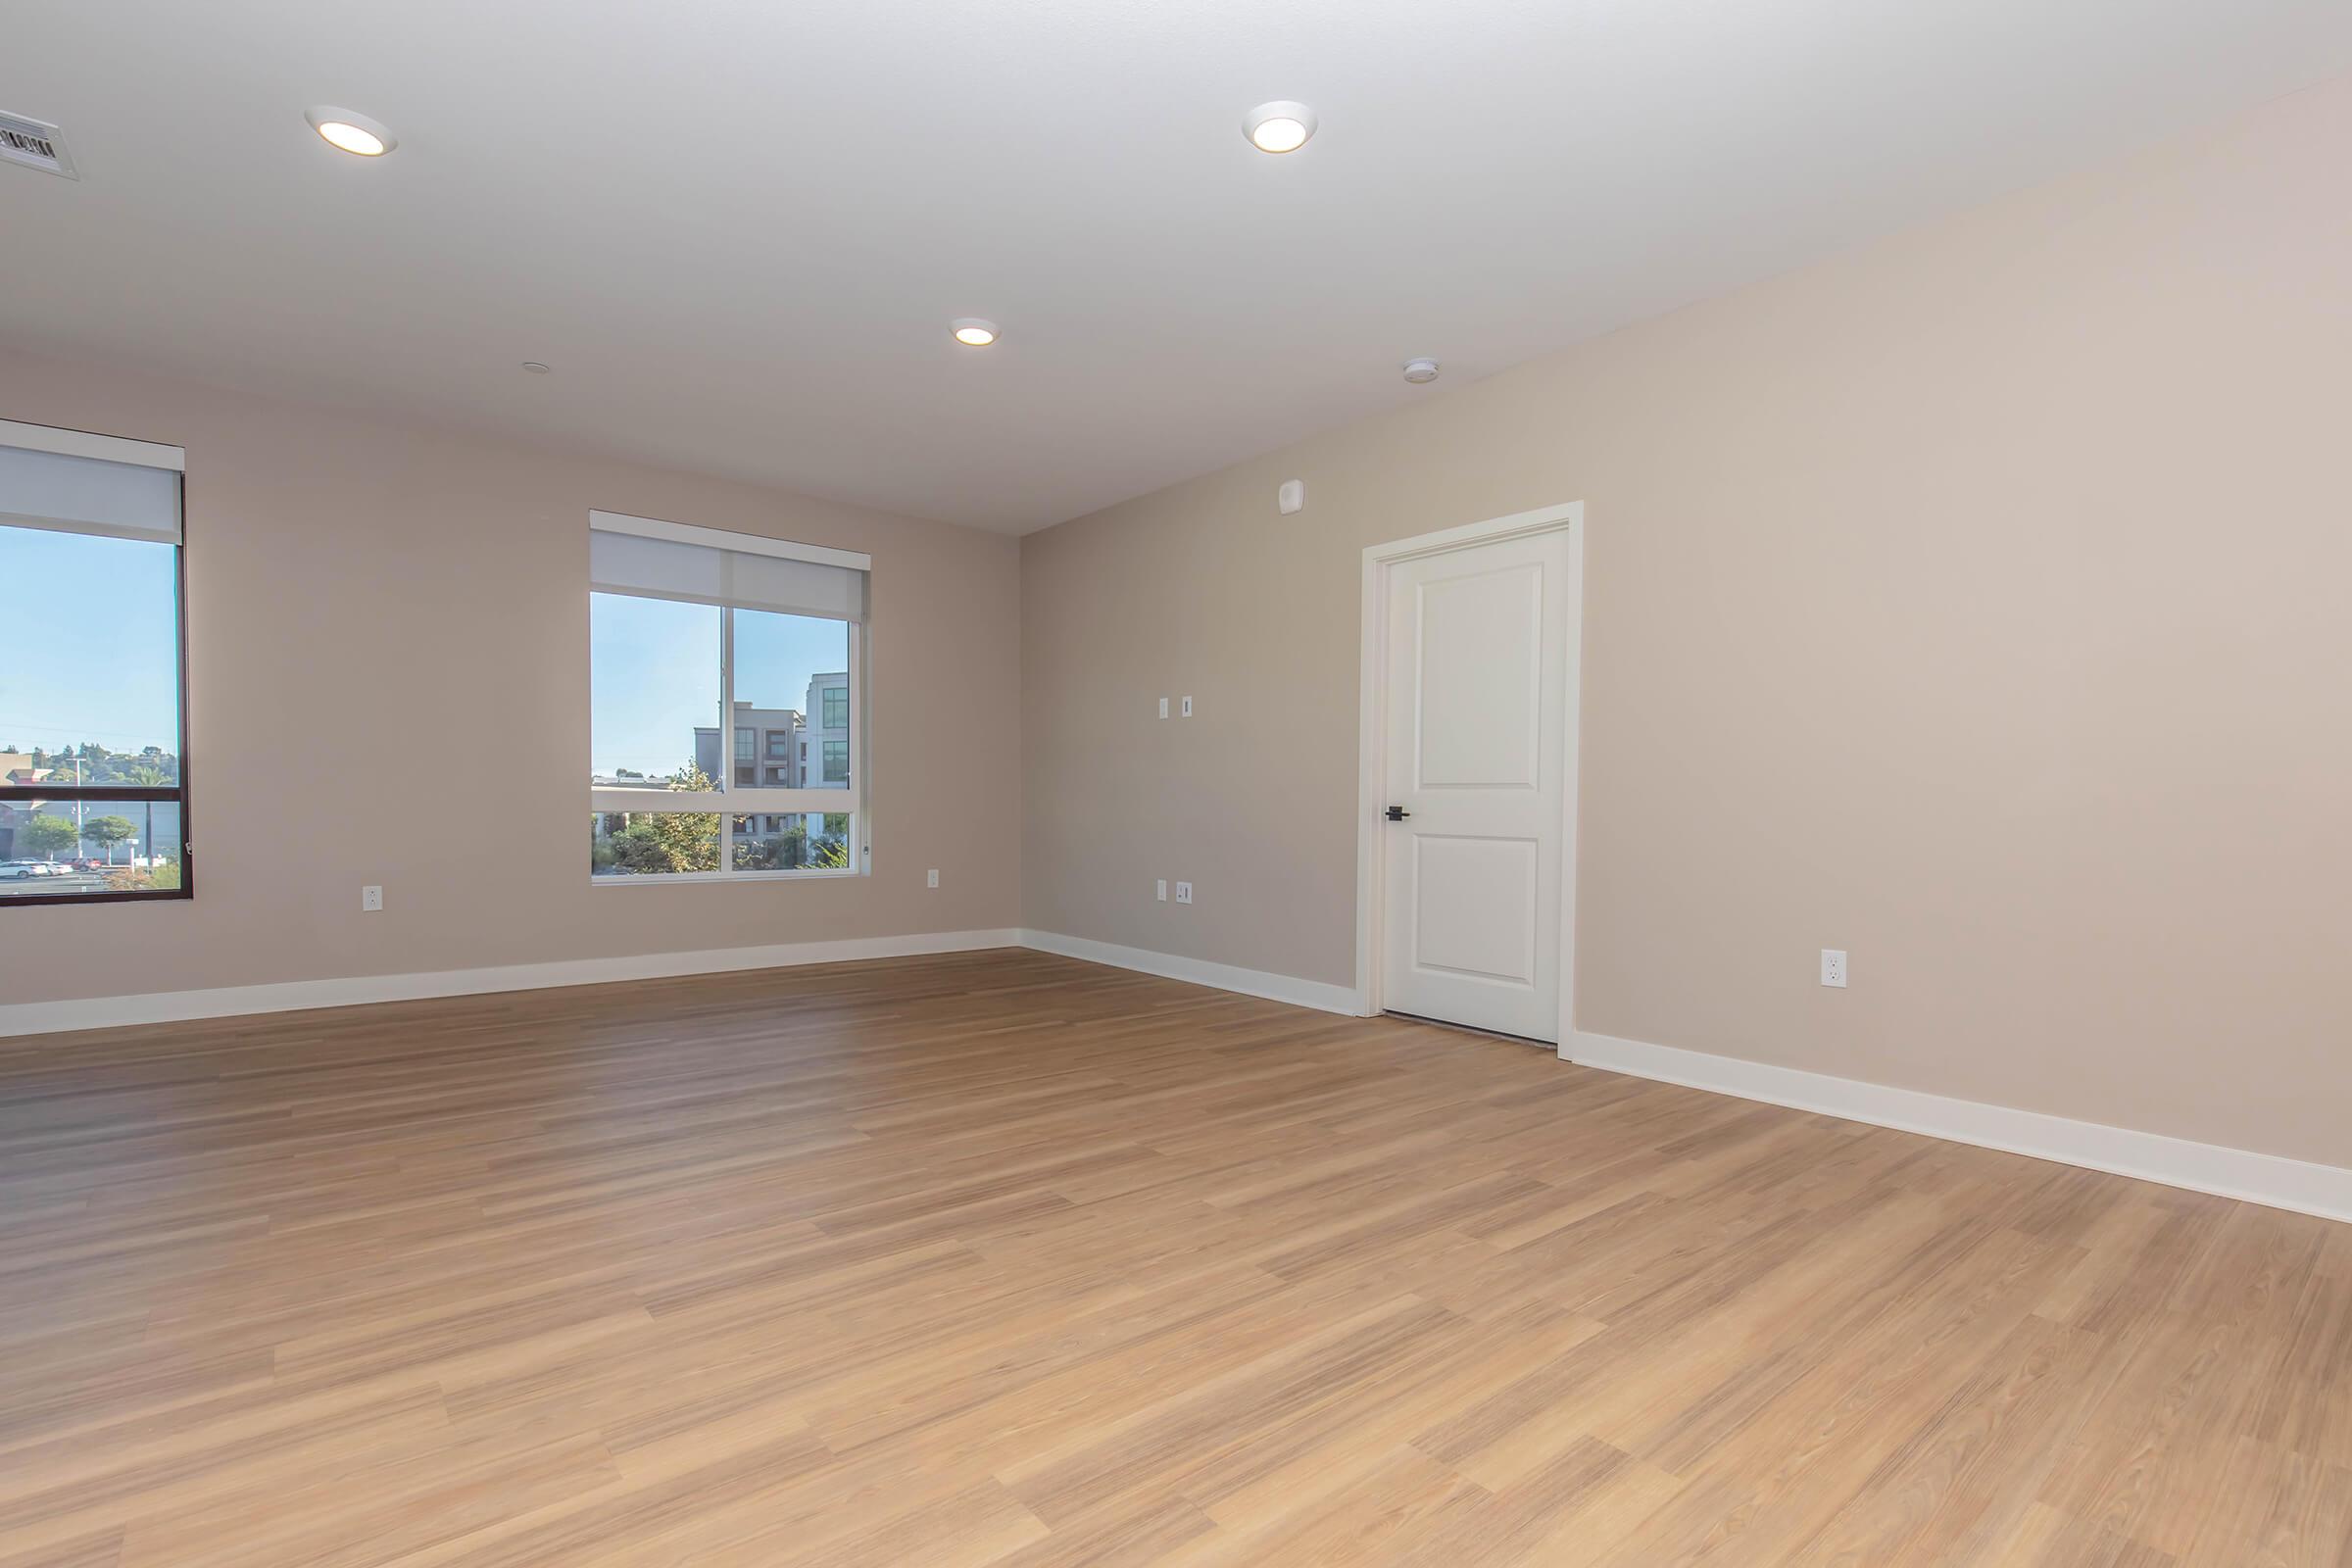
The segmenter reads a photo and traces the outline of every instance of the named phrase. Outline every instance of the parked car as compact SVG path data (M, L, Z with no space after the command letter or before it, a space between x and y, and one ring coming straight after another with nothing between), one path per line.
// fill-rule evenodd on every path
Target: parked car
M42 862L23 860L0 861L0 880L24 880L47 875Z

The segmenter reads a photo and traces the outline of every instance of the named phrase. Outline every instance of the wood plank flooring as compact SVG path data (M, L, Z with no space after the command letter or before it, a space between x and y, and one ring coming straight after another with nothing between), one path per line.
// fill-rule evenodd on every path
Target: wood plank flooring
M1568 1066L1531 1049L1400 1021L1343 1019L1016 951L0 1041L0 1568L584 1568L679 1564L1009 1568L1246 1565L2167 1568L2352 1564L2352 1227Z

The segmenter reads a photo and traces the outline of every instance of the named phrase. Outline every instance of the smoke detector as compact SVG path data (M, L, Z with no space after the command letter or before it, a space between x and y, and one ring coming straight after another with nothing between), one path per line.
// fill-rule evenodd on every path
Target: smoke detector
M1401 368L1403 378L1410 384L1424 384L1439 378L1440 365L1435 359L1417 358L1405 362Z
M56 125L0 111L0 159L73 179L79 177Z

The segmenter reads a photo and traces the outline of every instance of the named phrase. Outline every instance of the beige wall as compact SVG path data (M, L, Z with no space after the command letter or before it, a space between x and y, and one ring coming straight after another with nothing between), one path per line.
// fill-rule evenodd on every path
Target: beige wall
M1007 538L625 464L320 413L205 387L0 353L0 417L72 426L185 446L191 681L189 758L198 898L187 903L0 909L0 1003L1016 925L1019 876L1017 545ZM853 879L652 888L588 886L587 513L597 508L869 552L873 556L874 875ZM383 912L359 911L362 883L386 887Z
M2334 83L2132 165L2071 179L1487 380L1024 540L1025 913L1031 927L1333 983L1352 982L1358 599L1364 545L1572 499L1589 503L1577 1013L1582 1029L2340 1164L2352 1164L2352 83ZM1851 951L1851 990L1816 984L1822 947ZM1152 902L1158 876L1197 881L1193 909ZM1159 723L1152 700L1191 692L1201 716ZM1277 516L1276 484L1305 479L1306 513Z

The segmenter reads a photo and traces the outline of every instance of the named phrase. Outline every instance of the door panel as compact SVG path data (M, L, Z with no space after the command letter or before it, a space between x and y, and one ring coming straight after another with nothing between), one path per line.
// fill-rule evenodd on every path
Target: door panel
M1540 847L1532 840L1489 839L1421 833L1412 838L1415 856L1414 953L1416 965L1530 986L1539 981L1535 954L1536 906L1541 881L1538 865Z
M1558 1034L1567 652L1572 623L1570 539L1562 530L1403 562L1390 568L1386 674L1386 806L1403 808L1403 820L1383 823L1382 997L1385 1007L1549 1041Z
M1421 787L1532 787L1539 781L1541 677L1540 671L1543 570L1536 563L1420 585L1416 621L1420 658L1413 710L1418 727L1418 781Z

